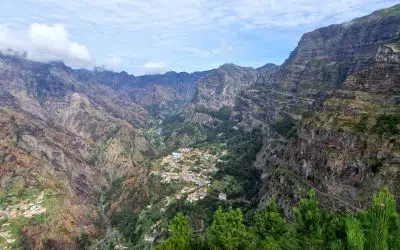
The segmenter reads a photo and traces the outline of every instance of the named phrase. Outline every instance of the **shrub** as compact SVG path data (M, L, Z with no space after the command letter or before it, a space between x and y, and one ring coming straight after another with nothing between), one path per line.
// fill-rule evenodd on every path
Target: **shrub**
M400 122L400 116L394 115L382 115L378 117L377 122L374 128L374 131L379 134L382 135L394 135L399 133L399 130L397 126Z
M294 119L290 118L285 118L278 120L275 124L271 125L271 129L288 139L296 136L297 132L297 128L298 124Z

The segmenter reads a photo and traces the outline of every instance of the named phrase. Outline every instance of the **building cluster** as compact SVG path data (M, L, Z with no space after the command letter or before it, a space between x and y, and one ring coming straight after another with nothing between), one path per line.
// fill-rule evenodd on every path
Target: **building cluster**
M36 215L42 214L42 213L46 212L46 208L41 205L44 197L44 192L40 192L42 193L34 200L24 200L19 203L14 205L10 205L0 210L0 221L6 220L7 221L0 226L0 235L5 241L8 245L16 241L15 240L9 229L10 224L9 220L16 219L20 217L25 217L30 218ZM6 245L4 249L8 249Z

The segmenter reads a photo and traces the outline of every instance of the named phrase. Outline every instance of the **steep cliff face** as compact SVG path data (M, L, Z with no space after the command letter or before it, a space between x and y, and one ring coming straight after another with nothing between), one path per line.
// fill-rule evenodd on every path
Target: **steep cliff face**
M304 34L297 47L275 73L267 75L260 83L251 88L239 99L240 103L237 105L239 112L242 117L242 122L253 125L276 119L280 114L298 117L307 109L318 106L334 89L340 88L347 76L371 65L375 55L381 45L393 42L399 38L399 28L400 16L395 14L399 7L395 6L389 10L382 10L365 17L359 18L347 23L337 25L333 25Z
M241 67L233 64L225 64L197 82L197 87L193 103L200 106L204 106L212 110L217 110L222 107L225 106L232 108L235 104L235 100L238 94L245 89L256 82L258 74L258 71L252 68Z
M358 73L349 77L344 83L342 89L335 91L333 95L323 102L322 108L311 117L304 120L304 124L300 129L300 145L296 161L302 161L301 170L303 176L310 179L310 173L314 182L324 185L326 192L363 203L369 193L385 185L390 186L398 197L399 172L399 149L398 145L399 139L399 133L398 129L400 109L399 105L400 63L400 55L393 45L380 47L375 59L375 63L369 68L362 70Z
M321 107L300 121L297 126L298 136L293 139L284 138L287 142L277 141L281 136L271 136L265 140L264 151L260 153L266 160L263 173L264 185L262 194L268 197L279 194L284 207L289 206L291 201L296 199L309 188L316 188L324 205L330 209L337 210L362 208L367 205L368 195L385 186L389 187L398 197L399 173L398 148L399 101L399 55L394 45L387 45L379 49L371 66L364 69L348 77L344 83L342 88L334 91L327 99L323 101Z
M264 149L260 152L258 165L263 168L264 187L261 192L264 197L281 196L282 205L286 207L308 189L312 187L316 188L323 204L333 210L365 208L368 194L388 185L397 195L398 191L398 147L398 87L399 82L398 65L398 46L400 19L397 11L400 7L396 6L391 9L376 12L369 16L357 19L345 24L330 26L304 35L297 48L268 84L276 85L272 91L259 84L248 90L239 100L238 110L248 107L254 107L248 114L246 109L242 110L243 123L255 126L263 124L265 131ZM287 126L292 126L293 134L288 133ZM313 65L317 59L318 66Z

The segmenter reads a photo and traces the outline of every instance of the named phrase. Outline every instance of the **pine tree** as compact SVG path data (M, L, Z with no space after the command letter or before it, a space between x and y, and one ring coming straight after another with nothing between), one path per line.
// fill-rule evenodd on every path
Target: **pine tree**
M155 247L155 249L162 250L187 250L191 249L191 239L193 234L188 224L188 219L181 213L177 213L177 214L174 218L170 226L170 236L168 240Z
M315 190L310 190L307 199L302 199L298 208L294 208L294 212L296 221L295 227L299 242L301 244L301 248L316 249L322 249L324 245L323 234L323 214L320 209L319 204L316 198Z
M329 211L323 211L323 236L325 244L326 245L331 249L345 249L346 241L347 237L346 235L346 231L345 218L342 216L328 212Z
M398 234L398 232L390 232L389 228L398 217L396 209L396 202L392 194L387 190L389 189L385 189L374 196L373 201L372 207L365 212L362 216L365 229L366 244L365 245L367 249L376 250L384 250L389 249L389 245L398 244L398 240L393 239L389 243L389 239L397 236L392 236ZM398 245L393 247L393 249L399 249Z
M346 227L347 241L347 245L349 250L363 250L364 248L364 243L365 239L364 238L364 234L360 221L352 216L348 216L346 219Z
M253 238L251 233L243 223L243 215L240 209L235 209L237 210L230 209L225 213L220 206L214 216L214 220L211 226L208 230L207 234L207 238L209 242L209 247L212 249L225 249L229 250L234 249L244 249L249 248L252 243Z
M287 225L285 220L281 216L278 212L276 202L274 198L264 210L257 212L255 216L255 230L258 236L262 239L267 237L271 237L276 240L279 240L287 231Z

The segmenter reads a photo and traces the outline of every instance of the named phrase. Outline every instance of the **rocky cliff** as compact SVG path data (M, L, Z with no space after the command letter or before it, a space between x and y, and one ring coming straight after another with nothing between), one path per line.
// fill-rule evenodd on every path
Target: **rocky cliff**
M261 192L264 197L281 196L282 203L295 200L310 187L316 188L325 205L332 209L354 209L365 206L366 196L387 184L397 195L398 173L396 141L397 129L386 131L389 127L395 128L397 124L398 108L396 102L398 95L398 48L400 20L399 5L389 9L378 11L368 16L356 19L348 23L334 25L305 34L289 58L276 72L249 88L238 98L236 107L238 120L245 126L263 126L265 131L264 148L259 154L258 166L263 169L264 186Z
M398 107L396 106L398 82L397 60L400 20L400 5L375 12L370 15L355 19L347 23L332 25L304 34L296 48L282 66L256 71L227 64L199 81L195 99L195 103L203 105L208 109L215 110L224 106L230 107L232 111L231 119L247 130L262 128L264 132L264 145L258 156L255 166L262 170L263 186L260 192L260 197L269 198L276 196L280 197L281 205L287 207L307 190L312 187L316 188L325 205L332 209L339 209L364 207L367 195L388 184L397 194L398 173L396 144ZM381 126L387 128L392 127L392 132L377 132Z
M237 95L248 87L256 82L258 74L258 71L252 68L241 67L233 64L224 64L209 74L198 81L193 103L199 106L205 106L212 110L217 110L223 106L232 107L234 106Z

